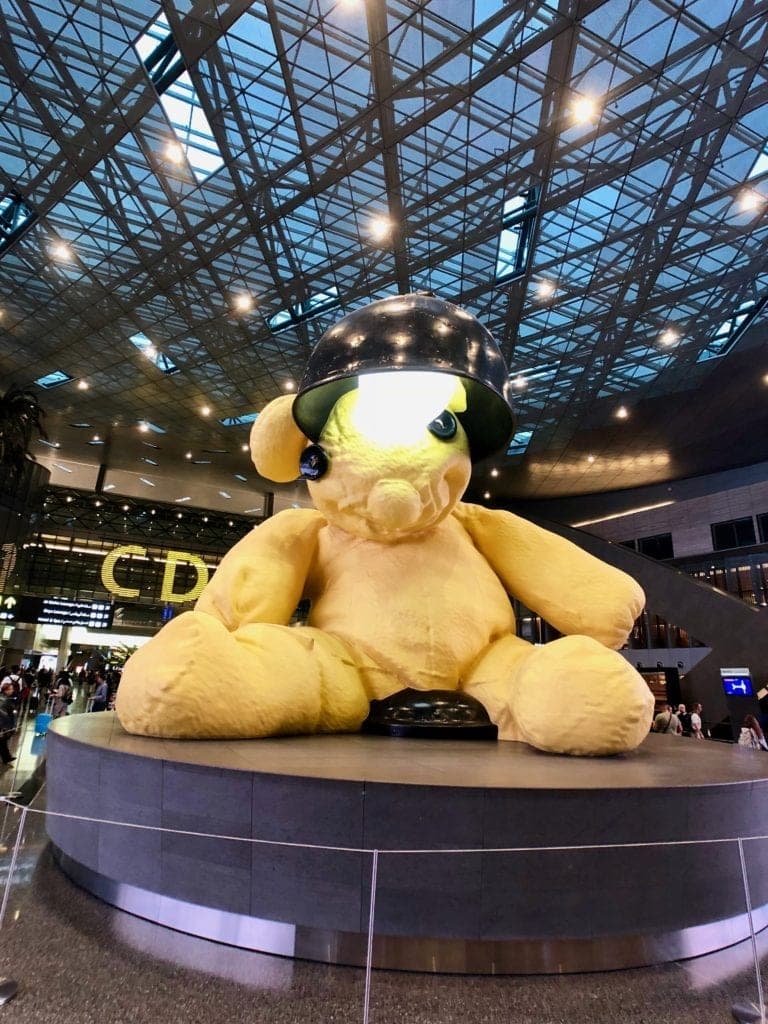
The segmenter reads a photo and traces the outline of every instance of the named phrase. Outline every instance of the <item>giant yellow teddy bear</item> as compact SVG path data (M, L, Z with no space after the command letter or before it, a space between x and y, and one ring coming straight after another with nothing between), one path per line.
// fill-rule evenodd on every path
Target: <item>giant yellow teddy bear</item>
M284 510L257 527L227 554L194 607L170 622L127 662L115 707L125 729L136 734L178 738L241 738L359 730L370 703L405 688L463 690L482 702L503 739L524 741L543 751L584 755L613 754L634 749L648 733L654 700L644 681L615 649L621 646L643 606L643 593L635 581L563 539L512 514L461 502L475 453L483 450L482 396L494 398L495 429L488 418L487 431L499 430L500 388L473 381L483 351L490 352L493 374L503 363L490 336L465 310L420 294L381 301L348 316L326 334L330 345L336 335L346 346L345 367L329 366L334 390L308 388L312 438L298 426L293 395L274 399L253 426L250 450L259 473L282 483L297 478L300 462L316 509ZM410 381L421 394L422 380L404 368L405 358L428 338L443 390L441 413L408 419L410 402L376 404L353 371L364 367L366 347L374 336L389 354L379 368L400 372L372 374L371 381ZM510 596L516 597L565 635L540 647L516 637ZM439 356L460 338L469 359L454 375ZM307 625L288 625L301 598L311 601Z

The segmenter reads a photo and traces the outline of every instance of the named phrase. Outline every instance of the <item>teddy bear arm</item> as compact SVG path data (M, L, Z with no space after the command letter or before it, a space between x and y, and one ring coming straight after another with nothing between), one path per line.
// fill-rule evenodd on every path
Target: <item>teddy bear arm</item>
M480 551L500 578L507 591L565 635L585 635L610 648L617 649L625 642L635 620L644 607L644 593L638 583L625 573L601 561L563 538L508 512L461 504L455 513Z
M282 511L257 527L228 552L196 603L195 608L217 618L232 631L244 625L257 622L287 624L301 598L316 553L318 532L325 524L324 517L313 509Z

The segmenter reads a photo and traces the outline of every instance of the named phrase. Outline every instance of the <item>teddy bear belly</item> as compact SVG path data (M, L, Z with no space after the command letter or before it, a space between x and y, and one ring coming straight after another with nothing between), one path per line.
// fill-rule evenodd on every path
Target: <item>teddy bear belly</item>
M473 549L468 553L469 565L456 549L436 573L414 549L400 571L375 571L376 566L367 564L363 573L358 549L354 583L343 570L335 579L327 579L321 595L312 605L308 623L339 637L354 649L363 652L384 670L396 676L401 683L421 689L457 687L466 670L492 640L516 630L510 602L499 581Z

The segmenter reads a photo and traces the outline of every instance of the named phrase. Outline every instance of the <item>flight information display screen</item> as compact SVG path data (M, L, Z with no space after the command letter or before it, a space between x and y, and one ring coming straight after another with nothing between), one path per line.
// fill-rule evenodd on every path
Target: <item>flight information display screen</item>
M731 696L753 696L753 688L750 670L745 668L738 668L736 669L721 669L721 676L723 688L726 695Z

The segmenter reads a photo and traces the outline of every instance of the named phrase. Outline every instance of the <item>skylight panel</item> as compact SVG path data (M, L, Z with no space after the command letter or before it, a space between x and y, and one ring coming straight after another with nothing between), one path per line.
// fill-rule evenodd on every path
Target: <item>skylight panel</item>
M267 318L267 324L274 333L291 324L297 324L311 319L319 314L339 305L338 289L333 286L328 289L275 314Z
M527 449L533 434L533 430L523 430L515 433L506 452L508 456L516 456L523 455Z
M75 379L61 370L55 370L35 380L34 383L43 388L48 389L54 388Z
M508 280L524 273L527 268L530 257L530 240L538 206L538 189L534 188L509 198L504 203L502 217L502 227L499 238L499 244L495 272L496 281Z
M178 372L178 367L174 364L170 358L158 350L152 342L142 331L128 338L132 344L167 376Z
M0 198L0 254L4 253L19 237L33 225L38 218L38 213L15 192L9 191Z
M252 412L252 413L240 415L241 416L226 417L218 421L225 427L245 425L252 423L258 418L259 412Z
M752 168L747 176L747 180L751 180L764 175L768 172L768 141L766 141L763 150L759 155Z
M758 303L752 300L745 301L738 308L735 314L721 323L716 329L712 341L703 349L697 358L697 362L701 362L727 354L761 311L768 300L765 299Z
M135 48L156 88L164 111L173 129L184 156L198 181L202 182L222 167L224 162L209 123L174 39L167 19L161 14L136 41Z

